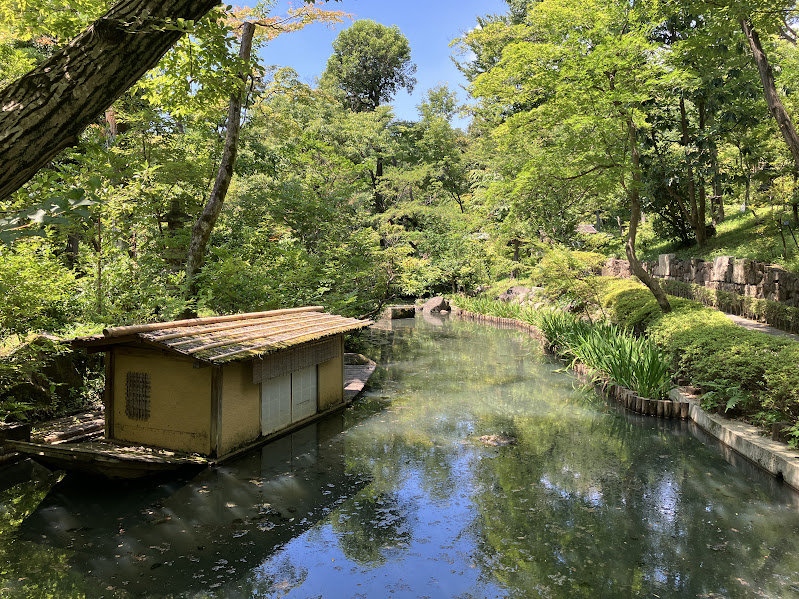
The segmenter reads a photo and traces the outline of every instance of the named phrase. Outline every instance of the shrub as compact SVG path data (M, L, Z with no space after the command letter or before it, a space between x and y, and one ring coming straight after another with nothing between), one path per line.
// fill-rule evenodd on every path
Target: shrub
M675 371L711 393L709 398L715 405L744 404L748 412L755 420L766 421L785 419L795 422L799 416L799 375L795 366L799 361L799 344L759 332L747 330L735 324L720 312L695 301L683 299L671 299L672 313L661 314L650 293L642 286L633 283L636 288L608 282L603 297L614 320L628 327L646 331L648 337L663 350Z
M561 303L565 301L574 303L578 311L592 312L601 308L600 299L601 284L599 275L606 258L599 254L588 252L571 251L557 247L551 247L541 260L532 277L536 284L544 286L546 290L546 295L553 301Z
M583 363L609 378L615 383L633 390L640 396L659 399L665 397L672 386L667 361L661 351L647 339L639 337L607 322L592 323L559 311L540 311L535 318L535 322L546 338L551 349L563 357Z
M74 274L63 265L53 253L48 241L36 238L19 242L12 247L0 247L0 333L24 333L30 330L58 330L78 312L75 300L76 284Z

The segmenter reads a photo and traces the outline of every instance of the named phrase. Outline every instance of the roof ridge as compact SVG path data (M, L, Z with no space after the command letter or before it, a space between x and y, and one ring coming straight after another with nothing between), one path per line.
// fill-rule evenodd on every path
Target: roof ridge
M211 317L190 319L138 325L115 327L108 328L103 330L104 337L115 337L158 330L167 329L196 326L197 325L260 318L265 316L269 316L299 312L304 312L323 311L325 307L319 306L310 306L306 307L285 309Z

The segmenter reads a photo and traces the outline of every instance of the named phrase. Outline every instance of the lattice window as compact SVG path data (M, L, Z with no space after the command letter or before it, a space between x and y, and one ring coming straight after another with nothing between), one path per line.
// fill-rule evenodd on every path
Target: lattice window
M150 416L150 377L149 373L141 372L127 372L126 377L126 414L129 418L137 420L147 420Z

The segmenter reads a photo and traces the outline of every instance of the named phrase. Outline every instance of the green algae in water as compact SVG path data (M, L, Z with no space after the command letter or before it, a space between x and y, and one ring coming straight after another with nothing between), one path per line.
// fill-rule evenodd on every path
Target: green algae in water
M2 573L9 581L23 571L27 580L3 587L6 596L169 597L704 597L799 597L799 504L796 494L747 464L729 464L716 443L685 422L650 419L621 412L582 387L522 334L454 321L417 321L391 324L394 330L374 333L372 354L382 365L364 397L343 414L321 422L217 470L186 480L151 486L89 490L66 477L10 536L0 539L8 564ZM490 447L478 441L483 434L515 438L516 445ZM45 556L37 573L24 562L38 559L32 549ZM56 575L68 566L70 577Z

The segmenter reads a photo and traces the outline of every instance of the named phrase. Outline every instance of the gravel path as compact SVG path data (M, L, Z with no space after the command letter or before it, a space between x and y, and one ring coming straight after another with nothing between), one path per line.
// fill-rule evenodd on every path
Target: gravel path
M799 335L786 332L756 321L751 320L735 315L727 313L724 313L731 321L747 329L762 332L777 337L781 337L790 340L799 342Z

